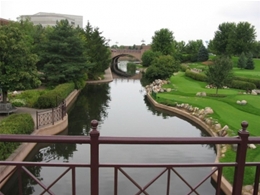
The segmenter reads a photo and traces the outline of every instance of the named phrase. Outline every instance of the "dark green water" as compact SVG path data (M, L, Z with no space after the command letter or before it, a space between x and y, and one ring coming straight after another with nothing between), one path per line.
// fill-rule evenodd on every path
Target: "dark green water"
M153 108L151 104L147 101L144 90L139 80L130 80L118 79L109 84L89 85L83 89L75 102L69 110L69 126L62 134L87 136L90 126L90 121L94 119L99 120L99 126L100 136L106 136L169 137L197 137L208 136L195 125L170 113L162 112ZM100 163L165 163L214 162L215 158L215 152L213 147L208 145L195 145L157 146L151 145L147 146L139 145L100 145ZM89 146L81 144L46 144L38 146L29 158L39 162L76 162L89 163ZM62 172L63 168L49 168L44 167L31 169L32 173L43 182L47 185L53 182ZM125 169L141 186L145 185L159 173L162 169ZM100 195L108 195L113 194L113 169L100 169ZM199 183L206 175L210 173L210 168L189 169L177 169L182 175L193 186ZM89 177L89 169L78 168L76 171L77 185L76 183L77 195L90 194ZM71 195L71 174L69 172L56 184L51 188L54 193L64 195ZM121 174L119 177L119 194L127 195L134 194L138 192L137 188L126 178ZM171 180L171 194L179 195L188 193L189 189L186 185L172 173ZM166 188L166 175L165 175L148 188L147 192L152 195L156 195L165 194ZM24 195L39 194L42 192L42 188L31 179L24 177ZM209 179L197 190L200 195L213 195L215 191ZM11 188L7 194L17 194L17 182L15 179L11 186L16 186Z

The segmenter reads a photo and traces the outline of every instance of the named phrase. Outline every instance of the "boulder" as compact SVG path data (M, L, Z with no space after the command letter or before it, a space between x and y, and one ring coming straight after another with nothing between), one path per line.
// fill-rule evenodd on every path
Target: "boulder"
M246 100L242 100L241 103L242 105L246 105L247 103L247 101Z
M252 90L251 93L251 95L258 95L256 91L254 90Z
M235 102L240 105L242 103L240 102L242 101L238 100Z
M206 92L201 92L200 96L201 95L202 96L206 96Z
M196 95L197 96L201 96L201 92L197 92Z
M213 114L215 112L211 109L213 108L207 107L206 106L204 113L207 114Z
M252 149L256 149L256 146L253 144L248 144L248 148Z

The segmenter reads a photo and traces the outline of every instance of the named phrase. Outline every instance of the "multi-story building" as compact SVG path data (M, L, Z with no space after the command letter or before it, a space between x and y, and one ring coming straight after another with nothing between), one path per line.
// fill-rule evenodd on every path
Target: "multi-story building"
M40 12L33 15L22 15L18 18L22 20L23 20L27 18L36 25L40 24L45 27L46 26L55 26L57 21L64 20L68 20L70 24L76 27L79 26L81 29L83 26L83 16L75 15L62 14L52 13Z

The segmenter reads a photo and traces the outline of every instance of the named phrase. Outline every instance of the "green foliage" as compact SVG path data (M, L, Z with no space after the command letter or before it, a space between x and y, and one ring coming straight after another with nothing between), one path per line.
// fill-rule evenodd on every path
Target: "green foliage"
M209 59L209 55L207 50L203 44L202 44L198 52L198 60L196 61L201 62L203 62L208 60Z
M47 108L51 108L55 107L71 93L75 88L75 84L73 83L65 83L59 85L55 88L40 96L37 101L36 106L38 108L42 108L40 109Z
M152 38L152 42L151 47L152 51L157 52L159 52L163 54L164 55L172 55L174 52L174 47L173 42L174 44L174 39L173 32L166 28L163 28L158 31L155 31L155 33L153 37Z
M23 27L20 23L16 22L10 22L6 25L0 26L0 85L2 89L3 93L3 101L6 102L7 100L7 92L10 90L14 90L29 89L37 87L41 84L40 80L38 78L38 74L36 68L36 63L38 60L38 56L32 53L32 46L30 36L25 33Z
M29 134L33 132L34 128L34 123L33 119L31 115L26 113L27 114L13 114L7 117L0 121L0 134ZM19 145L19 143L11 142L0 142L0 160L4 160L10 156L13 152Z
M213 50L218 54L231 55L237 55L242 53L243 52L247 53L252 51L254 50L256 34L254 26L247 22L239 22L238 24L226 22L219 25L218 29L219 30L215 32L215 35L213 39L213 43L211 45L211 49L213 46Z
M142 62L142 65L145 67L147 67L151 65L153 60L157 57L158 57L162 54L159 52L155 52L151 50L148 50L144 52L141 58Z
M205 74L201 73L197 73L188 69L185 71L185 76L186 76L198 81L205 81L203 82L207 81L207 76Z
M163 55L156 58L154 59L151 66L148 67L145 73L145 77L151 81L155 80L156 79L166 79L170 77L173 73L178 71L179 69L179 62L175 60L172 56L168 55Z
M232 77L232 73L231 73L233 66L233 64L230 58L225 56L219 56L214 60L214 64L208 65L208 68L206 72L207 80L208 83L211 84L216 87L216 94L218 93L218 89L221 88L226 85L231 81Z
M36 105L38 98L42 95L48 91L46 90L40 90L36 89L38 90L28 90L24 91L19 94L13 95L9 95L9 99L12 104L17 107L24 106L32 108L36 107Z
M203 45L202 40L198 40L194 41L195 40L190 40L185 47L185 51L187 55L188 53L189 57L189 60L192 62L196 62L198 59L198 53L201 46Z
M256 87L256 88L260 89L260 79L258 79L247 77L242 77L236 76L232 78L235 80L236 80L248 82L253 83Z
M100 32L98 28L94 28L90 25L89 21L83 33L83 34L85 41L86 39L85 50L89 58L89 62L91 63L91 66L88 72L88 78L91 79L95 79L95 75L102 73L108 68L111 62L111 53L109 48L106 42L106 39L102 36L102 32Z
M237 65L238 68L242 69L246 67L246 64L247 60L245 55L244 52L242 52L239 58Z
M253 83L244 81L236 80L231 80L233 81L229 84L228 85L229 87L237 89L250 90L257 88L255 87L257 86Z
M70 82L76 82L86 78L86 73L90 66L90 64L87 60L86 52L84 46L84 41L80 33L81 31L72 27L67 20L62 20L57 22L52 31L48 32L47 36L47 40L41 46L42 50L41 57L46 63L43 69L44 74L47 85L51 86L55 86L59 84Z
M252 52L248 53L247 58L245 69L250 69L251 70L255 69L254 62L252 57L252 53L250 53Z
M180 69L182 72L186 72L186 70L190 69L188 65L186 64L182 64L180 65Z
M136 72L136 64L134 63L127 63L127 73L131 75L134 75Z

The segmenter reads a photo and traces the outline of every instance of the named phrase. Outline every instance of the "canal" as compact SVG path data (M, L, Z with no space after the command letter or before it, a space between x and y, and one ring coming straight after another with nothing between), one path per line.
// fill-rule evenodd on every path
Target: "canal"
M144 89L139 80L117 79L108 84L99 84L87 85L81 92L77 99L68 112L69 116L69 126L62 134L87 136L90 129L90 121L94 119L99 121L98 129L101 136L170 137L195 137L208 136L204 131L194 124L174 114L161 111L154 108L147 99ZM185 163L214 162L215 158L215 152L214 147L207 145L179 145L171 146L165 145L161 146L127 145L100 145L100 163ZM82 144L42 144L37 146L28 159L39 162L76 162L89 163L89 146ZM192 186L196 186L206 175L210 173L210 168L182 168L176 169ZM47 185L53 182L64 170L63 168L33 167L30 171L40 180ZM160 173L161 169L124 169L132 177L142 186L146 185L150 181ZM113 194L114 169L100 169L100 195L108 195ZM90 173L88 168L84 169L80 168L76 170L76 185L77 195L90 194L90 190L89 181ZM71 174L68 173L55 185L50 189L56 194L71 195ZM119 175L119 194L127 195L134 194L138 192L137 188L123 175ZM171 179L171 192L176 195L187 194L189 189L176 175L172 174ZM24 195L37 194L41 194L42 188L31 179L25 176L23 180ZM147 192L152 195L165 194L166 188L166 174L148 188ZM210 179L197 189L200 195L207 195L214 194L214 188L211 183ZM11 187L6 194L18 194L16 188ZM18 181L14 181L7 186L12 186Z

